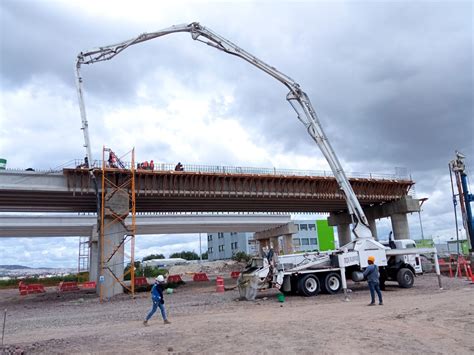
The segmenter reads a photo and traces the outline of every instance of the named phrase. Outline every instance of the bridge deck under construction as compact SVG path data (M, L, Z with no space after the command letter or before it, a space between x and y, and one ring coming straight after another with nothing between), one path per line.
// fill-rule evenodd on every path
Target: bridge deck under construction
M320 176L297 176L291 175L239 173L136 170L135 174L136 190L136 212L327 212L341 211L346 209L345 199L334 177ZM54 177L63 184L60 189L46 184L37 184L31 180L32 175L17 180L25 181L19 184L7 184L0 190L0 211L20 212L97 212L97 202L93 181L87 169L68 168ZM348 178L362 206L376 205L399 199L408 194L414 182L410 179ZM130 178L131 171L126 169L106 169L106 178L120 185ZM100 186L101 170L96 168L93 172ZM27 185L29 181L36 186L31 188ZM53 177L45 173L42 177Z
M225 211L234 212L332 212L346 209L345 199L334 177L269 175L251 174L206 173L167 171L154 171L136 170L137 212L194 212L198 211L207 212ZM350 178L351 184L359 200L363 206L386 203L406 196L414 183L410 180ZM85 169L65 169L64 173L67 178L68 189L83 205L82 210L95 211L95 200L91 200L92 180ZM119 185L130 178L130 170L108 169L105 176ZM98 170L93 172L98 180L102 172Z

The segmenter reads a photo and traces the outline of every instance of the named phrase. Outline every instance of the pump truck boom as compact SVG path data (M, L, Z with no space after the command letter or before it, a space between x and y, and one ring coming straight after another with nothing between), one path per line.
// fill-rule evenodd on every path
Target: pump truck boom
M293 79L226 39L196 22L188 24L178 25L154 32L141 34L137 37L115 44L79 53L76 62L76 81L86 152L89 161L93 163L82 86L83 82L80 71L82 65L109 60L133 45L174 33L187 32L191 34L192 39L206 44L226 53L239 57L276 79L289 89L286 99L295 111L298 119L305 127L311 137L320 149L327 161L345 198L349 214L351 215L354 227L355 240L344 246L339 250L328 254L324 262L318 257L310 262L311 268L305 267L307 261L296 261L295 275L304 274L304 270L312 270L313 266L318 265L322 267L330 261L330 268L341 273L342 286L346 292L346 283L345 268L358 264L361 268L368 266L365 259L368 254L376 254L377 264L381 266L387 265L387 256L385 247L373 239L366 216L332 147L322 128L321 124L308 96ZM268 280L269 284L281 287L284 274L276 272L276 268L269 268L262 258L256 265L241 275L239 286L244 294L253 293L262 280ZM315 275L302 277L296 276L299 283L311 285Z
M204 43L217 49L241 58L263 71L282 83L290 90L286 98L297 113L297 117L304 125L310 135L319 147L328 162L333 173L340 187L344 193L349 212L353 217L355 226L353 231L357 238L371 238L371 234L366 217L345 173L324 132L314 109L308 96L294 80L216 33L196 22L185 25L177 25L155 32L142 34L135 38L116 44L97 48L93 50L82 52L78 55L76 63L76 79L82 123L82 128L84 133L86 152L90 163L92 161L87 119L83 96L82 81L80 69L83 64L91 64L102 61L110 60L130 46L173 33L184 32L190 32L193 39Z

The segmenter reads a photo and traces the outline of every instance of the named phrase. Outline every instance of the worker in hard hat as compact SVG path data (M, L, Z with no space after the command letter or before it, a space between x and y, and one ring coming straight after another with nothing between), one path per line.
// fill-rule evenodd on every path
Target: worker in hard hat
M369 287L371 298L371 302L369 306L375 306L375 292L377 293L379 301L379 305L383 305L382 294L380 289L379 280L379 271L377 265L375 265L375 256L369 256L367 260L369 264L363 273L365 279L367 279Z
M148 325L148 321L153 315L156 311L159 306L161 313L163 318L164 324L170 324L167 318L166 313L164 306L163 289L163 285L165 281L163 275L159 275L156 279L151 291L152 301L153 305L151 310L145 319L143 323L146 327Z

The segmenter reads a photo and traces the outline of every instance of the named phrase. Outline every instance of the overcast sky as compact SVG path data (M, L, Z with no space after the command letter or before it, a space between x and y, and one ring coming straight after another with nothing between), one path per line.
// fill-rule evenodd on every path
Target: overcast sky
M1 0L0 5L0 157L8 159L8 168L50 169L85 156L73 69L77 52L115 43L176 24L198 21L296 80L310 97L336 153L347 172L393 173L396 167L406 167L416 182L416 196L430 198L423 207L422 218L425 237L448 239L455 236L454 218L448 164L457 149L464 153L471 171L474 163L473 74L473 7L471 1L304 1L296 3L275 1L207 2L101 1ZM131 47L110 61L84 66L82 70L93 157L99 158L103 144L122 154L135 147L137 160L173 163L329 170L329 166L285 100L287 89L277 81L243 61L195 41L187 33L171 35ZM0 240L1 264L24 262L34 251L45 256L33 264L75 266L77 258L77 239ZM174 251L172 244L198 250L197 235L160 238L142 237L137 253ZM420 238L418 215L410 218L411 237ZM388 221L379 223L384 235L389 229Z

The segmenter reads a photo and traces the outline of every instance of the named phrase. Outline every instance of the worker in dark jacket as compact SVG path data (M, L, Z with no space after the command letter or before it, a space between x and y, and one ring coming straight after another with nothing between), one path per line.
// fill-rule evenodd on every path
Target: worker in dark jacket
M377 292L378 297L379 301L379 305L383 305L382 296L379 283L379 273L377 265L374 264L375 260L375 256L368 256L368 266L363 273L365 279L367 279L369 287L371 298L371 302L369 306L375 305L375 292Z
M151 310L143 322L146 327L149 320L153 315L156 311L159 306L165 325L170 323L167 319L166 312L164 306L163 290L164 278L161 274L155 279L155 283L153 286L151 291L152 301L153 305Z

